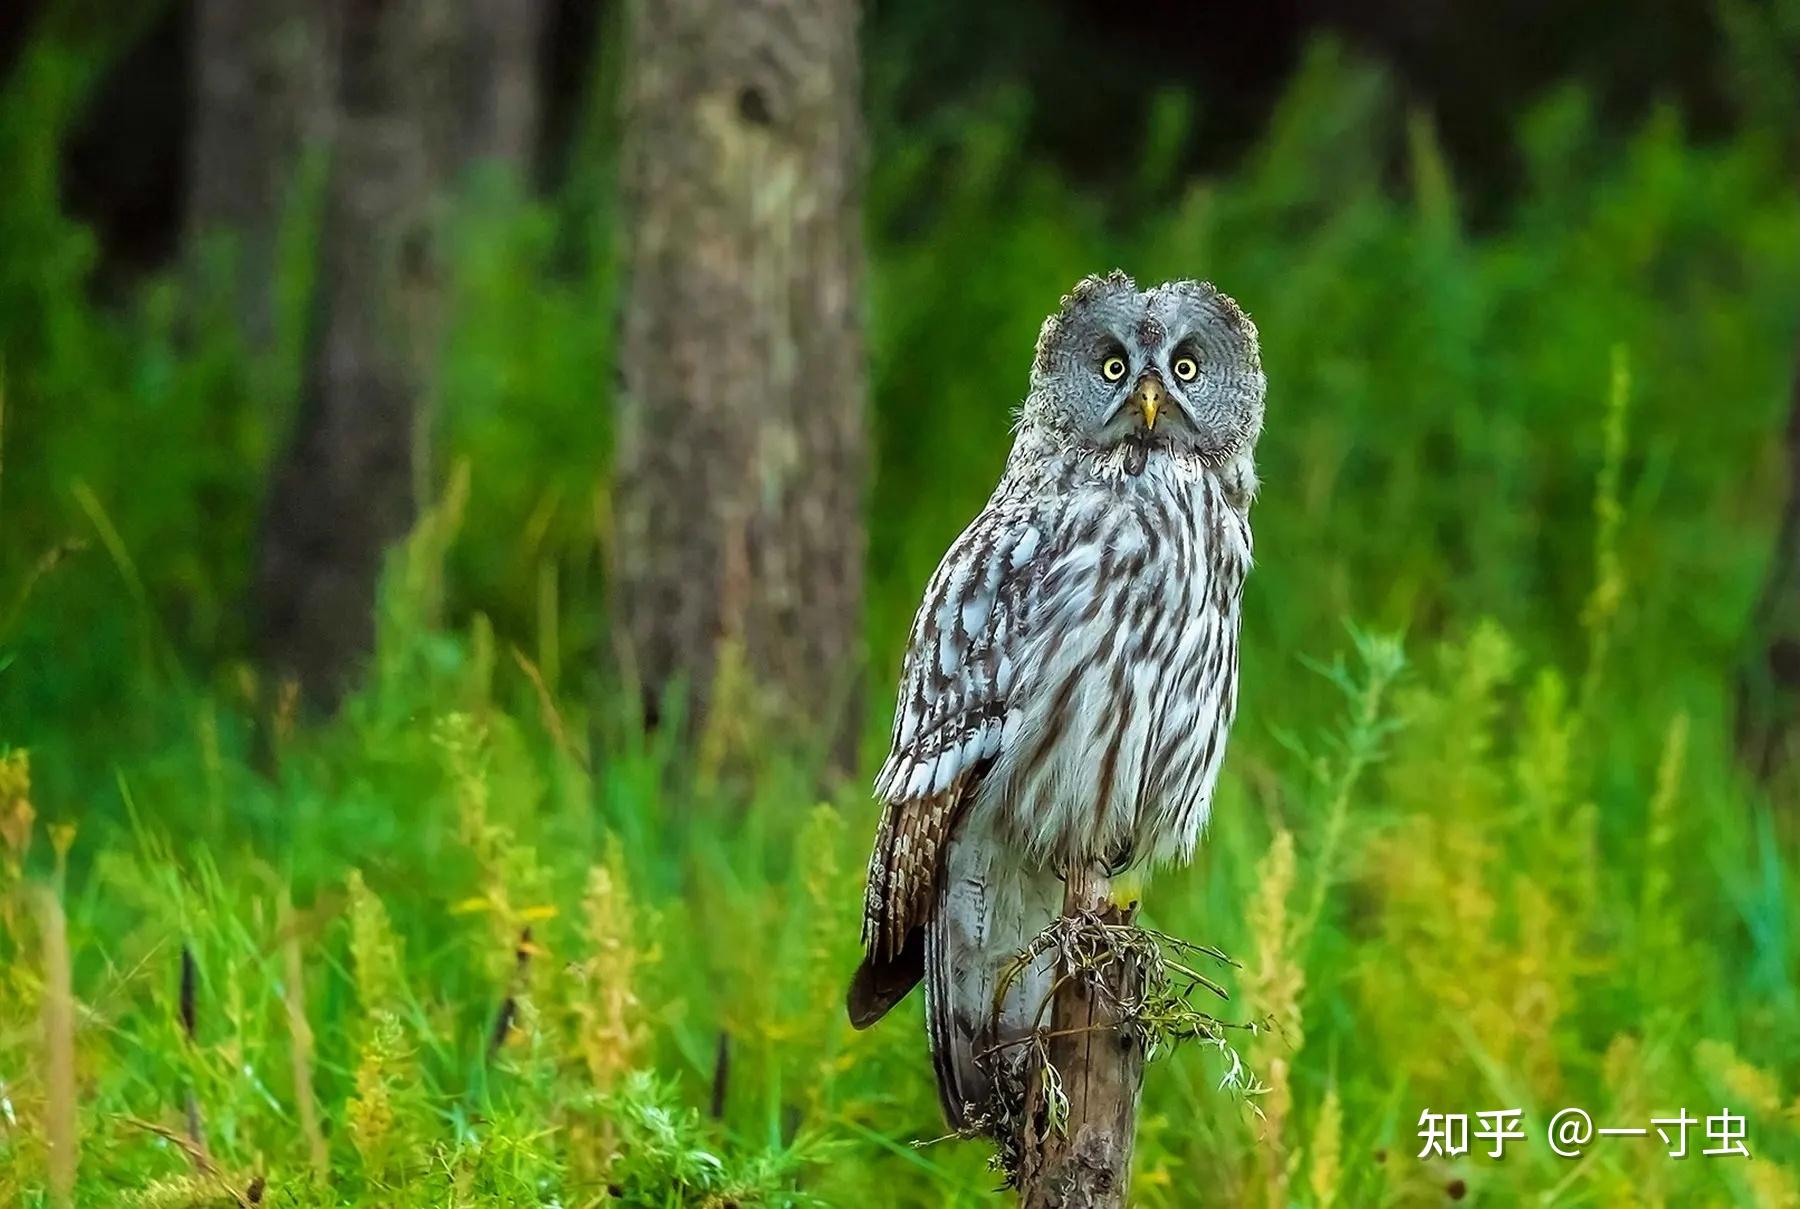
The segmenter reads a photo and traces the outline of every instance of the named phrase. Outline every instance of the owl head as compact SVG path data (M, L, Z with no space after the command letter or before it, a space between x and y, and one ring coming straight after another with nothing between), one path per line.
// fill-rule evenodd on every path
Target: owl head
M1266 388L1255 325L1233 300L1208 283L1181 279L1141 291L1127 274L1116 271L1080 281L1041 327L1032 369L1030 393L1021 412L1021 428L1037 430L1057 444L1104 451L1127 442L1192 452L1217 466L1250 452L1261 430Z

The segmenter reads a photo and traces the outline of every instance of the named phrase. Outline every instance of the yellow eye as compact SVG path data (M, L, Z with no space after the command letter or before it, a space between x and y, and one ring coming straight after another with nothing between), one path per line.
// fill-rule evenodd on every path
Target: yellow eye
M1176 378L1182 382L1190 382L1197 376L1198 366L1194 358L1187 356L1176 359L1171 368Z
M1118 382L1125 376L1127 368L1126 363L1123 358L1115 355L1107 358L1102 362L1101 371L1104 378L1109 382Z

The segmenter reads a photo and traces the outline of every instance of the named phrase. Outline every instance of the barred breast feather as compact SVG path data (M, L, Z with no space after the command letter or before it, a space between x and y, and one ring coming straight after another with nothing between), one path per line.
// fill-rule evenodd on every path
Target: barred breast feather
M1007 704L1007 720L987 791L1000 818L999 830L1028 861L1058 866L1101 860L1111 865L1189 858L1205 823L1236 704L1239 607L1252 547L1246 514L1234 505L1229 482L1194 458L1162 452L1134 476L1103 460L1064 491L1048 544L1053 551L1027 600L1034 626L1021 637L1014 658L1021 670Z

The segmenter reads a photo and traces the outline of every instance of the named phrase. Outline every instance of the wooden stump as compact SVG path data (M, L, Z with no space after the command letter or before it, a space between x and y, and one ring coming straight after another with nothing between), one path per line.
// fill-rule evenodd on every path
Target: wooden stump
M1059 1078L1069 1106L1065 1130L1053 1128L1040 1069L1028 1071L1025 1110L1020 1128L1018 1183L1022 1209L1117 1209L1126 1203L1145 1053L1136 1038L1120 1032L1117 1004L1138 999L1143 971L1134 960L1122 956L1098 970L1098 981L1086 972L1059 969L1046 1053ZM1117 908L1109 898L1109 880L1097 870L1072 871L1067 881L1064 916L1072 920L1092 916L1107 924L1129 923L1135 908Z

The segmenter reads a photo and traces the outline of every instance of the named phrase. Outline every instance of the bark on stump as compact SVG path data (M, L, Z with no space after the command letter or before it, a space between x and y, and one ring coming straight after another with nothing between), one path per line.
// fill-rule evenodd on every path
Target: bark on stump
M1139 998L1143 971L1131 960L1122 958L1100 971L1101 987L1079 972L1060 969L1046 1047L1049 1061L1059 1075L1069 1109L1065 1130L1050 1128L1042 1078L1036 1070L1029 1072L1019 1151L1018 1180L1022 1209L1117 1209L1127 1203L1138 1101L1143 1078L1144 1052L1137 1038L1121 1031L1116 1004ZM1095 870L1070 873L1065 894L1064 918L1077 919L1091 915L1110 925L1129 923L1134 912L1116 907L1109 898L1109 879Z

